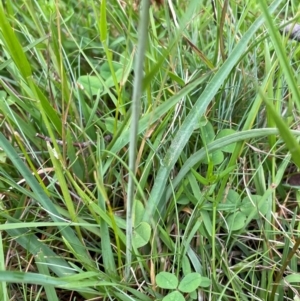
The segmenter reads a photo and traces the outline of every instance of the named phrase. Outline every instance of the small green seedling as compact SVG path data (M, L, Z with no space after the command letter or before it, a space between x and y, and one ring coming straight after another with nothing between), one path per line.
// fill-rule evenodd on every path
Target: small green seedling
M167 294L161 301L183 301L187 300L183 294L189 294L190 299L197 299L197 295L196 290L200 287L208 287L211 283L210 279L203 277L198 273L189 273L179 282L178 278L174 274L167 272L161 272L156 275L156 282L157 286L163 289L174 290Z
M247 220L249 223L249 216L256 210L256 215L253 215L253 219L258 218L260 214L265 215L268 211L269 205L267 201L260 204L260 199L261 201L262 196L258 195L252 195L251 198L248 196L244 197L241 201L239 194L233 190L230 189L227 195L226 202L228 204L235 205L235 210L229 214L226 220L226 225L223 227L227 227L231 231L236 231L242 229L247 226Z

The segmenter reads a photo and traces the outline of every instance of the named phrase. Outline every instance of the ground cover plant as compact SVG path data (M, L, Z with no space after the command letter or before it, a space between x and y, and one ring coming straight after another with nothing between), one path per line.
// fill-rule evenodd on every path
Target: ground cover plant
M0 111L1 117L0 156L0 300L61 300L141 300L299 300L298 248L300 243L298 214L300 177L299 114L300 105L299 80L299 44L292 31L299 18L297 1L231 1L117 1L74 0L54 1L19 0L0 2Z

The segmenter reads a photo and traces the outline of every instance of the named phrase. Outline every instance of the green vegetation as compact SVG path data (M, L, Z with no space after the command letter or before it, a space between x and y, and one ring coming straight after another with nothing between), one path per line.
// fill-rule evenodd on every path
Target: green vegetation
M71 0L58 1L9 0L0 2L0 118L0 301L19 300L59 301L102 300L148 301L153 300L244 300L299 300L299 285L300 279L298 259L299 236L300 178L299 113L300 109L299 74L299 44L279 34L284 22L294 24L297 20L297 1L228 1L153 1L141 9L137 1Z

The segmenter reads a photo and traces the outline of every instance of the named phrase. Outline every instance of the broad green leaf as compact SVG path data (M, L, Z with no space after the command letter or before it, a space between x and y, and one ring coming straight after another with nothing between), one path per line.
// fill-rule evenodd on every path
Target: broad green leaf
M110 67L108 63L109 62L105 62L101 65L100 70L100 72L99 72L101 76L104 80L104 81L108 80L111 76L111 72ZM118 62L112 61L112 66L115 72L116 72L120 70L122 71L123 70L123 66Z
M139 248L144 246L149 242L151 234L151 228L149 224L145 222L142 222L134 229L133 234L133 245L135 248Z
M133 217L133 223L134 227L137 227L142 222L142 218L144 213L145 208L142 202L138 200L135 200L134 204Z
M105 85L109 88L114 86L114 79L111 72L109 64L106 62L102 64L100 68L100 74L104 81L105 81ZM121 64L116 62L112 62L111 64L113 68L116 79L118 83L120 83L123 77L124 73L124 66ZM131 69L130 72L132 69L131 67Z
M300 281L300 274L298 273L292 273L294 274L287 275L284 279L285 282L290 283L299 283Z
M247 216L253 212L253 211L257 211L257 214L260 212L260 213L264 215L267 213L268 209L268 203L266 202L264 202L260 208L258 208L259 201L261 200L262 196L256 195L252 195L251 197L251 201L250 198L248 196L243 199L241 203L240 210ZM259 210L259 212L258 211Z
M237 205L236 206L237 208L240 204L241 200L240 201L240 196L235 190L231 189L230 189L227 194L226 199L226 203L233 204Z
M97 95L99 92L100 94L104 91L103 86L101 81L97 76L87 75L83 75L85 76L80 76L77 81L80 86L88 95L93 96Z
M244 213L240 212L236 212L228 216L225 227L229 226L228 227L229 231L236 231L241 229L246 226L245 222L246 224L247 217Z
M185 196L181 196L176 202L177 204L186 205L190 203L190 202L189 198Z
M106 130L110 133L112 134L116 132L117 129L118 129L122 126L121 122L117 121L117 124L115 118L110 117L106 117L108 118L105 118L105 122ZM116 129L116 126L118 128Z
M210 161L214 164L212 165L217 165L221 164L224 160L224 155L223 155L222 151L216 151L211 154L208 154L209 157L210 155ZM203 163L208 164L208 159L206 156L203 161Z
M226 129L222 130L217 134L215 139L219 139L230 135L236 132L232 129ZM224 152L230 153L234 153L233 152L236 146L236 143L235 143L228 145L224 146L221 150Z
M198 298L198 292L196 289L194 292L193 290L190 294L189 292L190 301L192 299L193 300L197 300Z
M213 126L211 122L209 121L207 121L205 125L201 127L201 137L203 141L204 145L206 145L214 140L215 136L215 134Z
M194 129L198 129L198 128L206 126L207 123L209 122L206 116L204 115L205 116L201 116L199 120L198 124L195 125Z
M167 289L176 289L178 285L178 281L177 277L173 274L168 272L161 272L157 274L155 280L156 278L156 283L160 288Z
M200 286L203 287L209 287L211 284L211 280L210 279L206 277L202 277L201 280Z
M162 301L185 301L185 299L183 295L179 292L178 291L174 291L163 298Z
M91 272L83 272L79 274L75 274L74 277L53 277L48 275L44 275L39 273L8 271L0 271L0 282L5 281L9 283L26 283L45 286L53 286L58 287L62 289L76 290L80 290L80 292L85 292L94 294L98 293L91 287L102 286L116 286L116 284L112 282L105 281L98 281L99 273Z
M192 271L189 258L185 255L184 255L182 259L181 264L184 276L185 275L187 275L191 273Z
M198 273L191 273L187 275L180 281L178 288L181 291L185 293L190 293L198 288L201 282L201 275Z
M115 73L116 79L119 84L123 76L123 72L124 73L123 69L118 69ZM114 80L112 76L110 76L105 82L106 86L109 88L114 86Z

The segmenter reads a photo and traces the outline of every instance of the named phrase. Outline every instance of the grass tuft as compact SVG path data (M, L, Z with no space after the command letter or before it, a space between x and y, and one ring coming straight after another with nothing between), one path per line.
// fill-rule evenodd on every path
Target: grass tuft
M0 110L1 122L0 147L0 301L19 300L123 300L127 301L176 300L270 300L299 300L299 281L299 169L299 44L297 38L297 1L260 1L116 1L71 0L42 2L18 0L0 3Z

